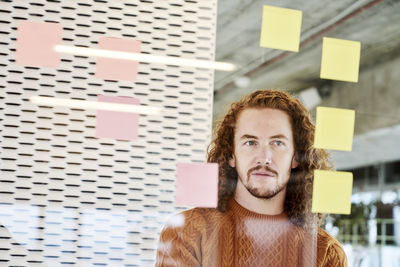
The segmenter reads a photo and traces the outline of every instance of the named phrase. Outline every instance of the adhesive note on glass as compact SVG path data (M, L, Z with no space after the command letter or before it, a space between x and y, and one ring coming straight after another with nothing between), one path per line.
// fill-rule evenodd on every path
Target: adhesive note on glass
M333 171L319 170L315 170L314 173L313 191L312 202L312 212L326 213L337 214L350 214L351 210L351 200L353 181L353 174L350 172Z
M260 46L270 48L298 52L299 48L301 28L302 16L302 12L298 10L277 7L265 5L263 8L263 13L261 31Z
M218 163L178 163L177 166L176 195L176 205L180 205L202 207L217 207L218 195Z
M137 139L138 133L139 118L139 114L124 112L98 110L96 118L96 138L111 138L121 140L132 140ZM98 95L98 102L107 102L125 104L139 105L139 99L129 97L111 96Z
M139 62L135 61L127 60L104 58L98 57L96 61L96 70L95 75L99 78L107 80L114 80L135 81L137 76ZM140 53L141 46L141 42L137 40L132 39L128 39L107 37L100 37L99 42L99 48L102 49L126 52Z
M316 107L316 122L314 144L314 148L319 148L335 150L350 151L352 150L352 146L354 130L355 120L355 110L323 107Z
M321 78L326 79L337 80L351 82L358 82L359 71L359 67L361 48L361 43L357 41L352 41L339 39L329 38L324 37L323 40L322 54L320 76Z
M60 62L60 57L59 53L55 52L54 47L62 43L62 26L58 23L37 22L27 21L19 21L17 28L16 53L16 64L24 66L39 67L57 67Z

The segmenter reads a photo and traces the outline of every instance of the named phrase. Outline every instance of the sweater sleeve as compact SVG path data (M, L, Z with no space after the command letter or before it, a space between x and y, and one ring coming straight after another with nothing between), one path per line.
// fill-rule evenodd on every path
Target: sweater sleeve
M347 267L347 259L346 254L338 241L324 230L320 228L318 230L318 243L317 247L318 251L317 256L318 267Z
M339 241L330 235L325 231L319 227L318 232L318 243L317 248L318 252L317 259L317 267L348 267L347 259L346 255Z
M201 252L200 248L201 234L198 230L199 228L193 223L192 212L180 213L171 219L176 222L176 216L180 216L184 215L182 225L179 226L174 223L167 223L161 233L157 250L156 267L189 266L201 266Z
M346 267L348 266L346 254L341 246L338 242L334 242L333 244L329 246L326 257L325 266L330 267Z

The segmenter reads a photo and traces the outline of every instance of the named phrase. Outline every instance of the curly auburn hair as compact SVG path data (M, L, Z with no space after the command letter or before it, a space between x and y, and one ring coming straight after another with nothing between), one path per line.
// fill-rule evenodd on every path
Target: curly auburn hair
M207 162L215 162L219 164L218 207L219 211L226 212L229 200L233 198L237 184L238 174L235 168L229 166L229 160L232 156L234 152L234 141L235 125L240 114L244 110L248 108L270 108L282 110L288 114L291 120L291 124L294 138L294 147L299 165L291 171L291 175L287 184L284 210L291 222L298 226L306 228L307 221L313 217L311 211L311 204L313 173L314 169L332 169L332 165L329 161L329 155L325 150L313 148L314 134L314 126L311 120L308 110L302 105L298 99L285 92L277 90L258 90L245 97L238 102L234 102L224 117L217 125L214 131L214 137L209 147ZM322 217L319 213L318 217L321 221Z

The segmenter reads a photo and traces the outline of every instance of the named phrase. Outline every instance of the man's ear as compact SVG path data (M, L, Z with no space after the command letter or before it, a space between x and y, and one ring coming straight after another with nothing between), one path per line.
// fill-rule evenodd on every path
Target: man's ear
M233 154L232 156L229 160L229 165L233 168L237 167L235 165L235 157Z
M296 152L292 159L291 166L292 169L294 169L298 167L299 166L298 159L298 155Z

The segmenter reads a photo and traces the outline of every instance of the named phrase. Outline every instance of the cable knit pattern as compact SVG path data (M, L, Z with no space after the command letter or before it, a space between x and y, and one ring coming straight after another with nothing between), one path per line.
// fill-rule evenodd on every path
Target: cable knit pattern
M176 217L171 220L175 223L167 223L161 234L157 255L156 266L222 266L227 267L238 266L272 266L276 267L299 266L305 267L318 266L338 267L347 266L347 260L344 252L339 242L323 230L319 228L313 235L292 224L284 213L272 216L254 213L242 207L232 199L229 204L229 209L226 213L222 213L215 209L197 208L185 211L175 216L181 216L182 220Z

